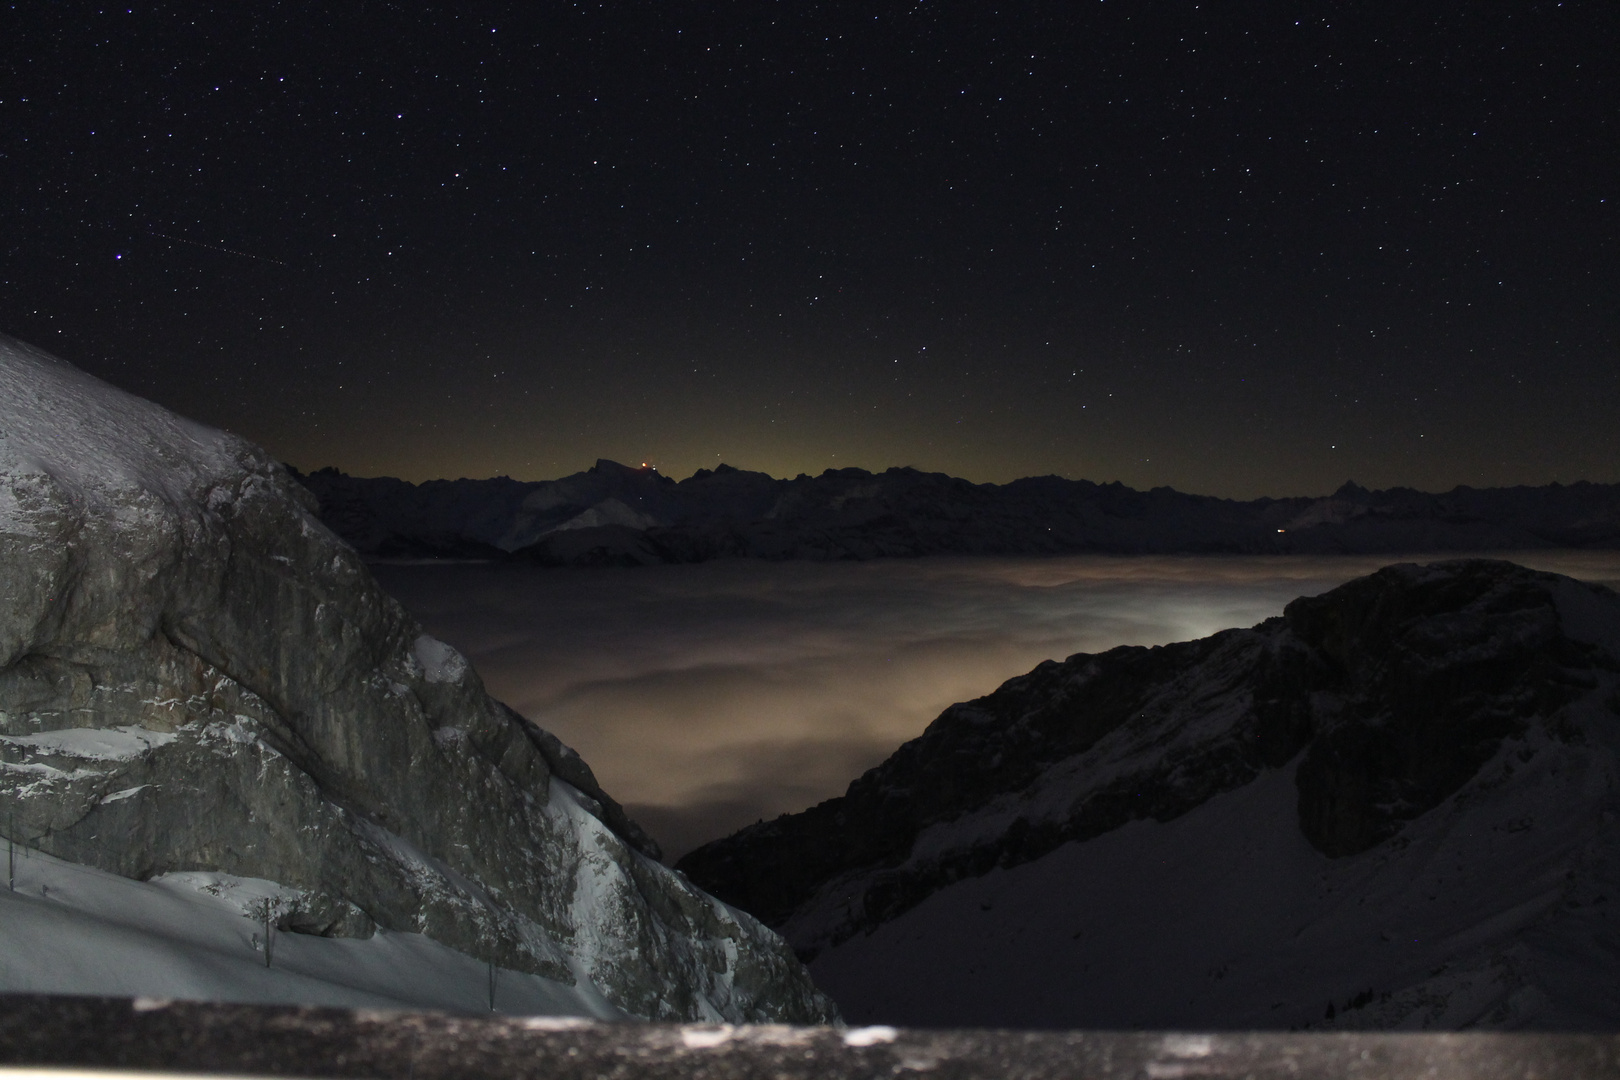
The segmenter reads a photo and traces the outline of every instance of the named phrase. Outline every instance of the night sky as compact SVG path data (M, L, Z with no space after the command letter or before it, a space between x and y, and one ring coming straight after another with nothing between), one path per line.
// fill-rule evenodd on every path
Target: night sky
M1344 481L1426 488L1620 479L1620 10L1613 0L1556 3L812 2L189 4L37 2L0 5L0 327L139 394L256 440L303 469L331 464L360 475L556 477L609 457L681 475L722 462L788 476L833 467L910 465L988 481L1042 473L1235 496L1325 493Z

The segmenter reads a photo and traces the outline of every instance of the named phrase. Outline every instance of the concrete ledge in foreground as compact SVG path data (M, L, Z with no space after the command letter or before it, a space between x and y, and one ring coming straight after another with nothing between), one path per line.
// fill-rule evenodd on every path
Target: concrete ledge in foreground
M40 1067L77 1073L163 1070L186 1073L411 1080L852 1080L930 1080L1086 1078L1310 1080L1317 1078L1557 1080L1620 1079L1620 1034L1354 1034L975 1031L603 1024L576 1021L76 997L0 996L0 1080L38 1076Z

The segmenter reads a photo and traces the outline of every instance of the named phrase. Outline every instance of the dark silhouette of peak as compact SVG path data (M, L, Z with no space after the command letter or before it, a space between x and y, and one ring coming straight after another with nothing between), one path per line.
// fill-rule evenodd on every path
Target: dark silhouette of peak
M630 466L608 459L598 459L587 473L608 476L619 476L627 478L643 478L656 474L656 470L648 466Z
M1608 589L1501 561L1397 565L1288 605L1283 616L1202 639L1149 648L1127 646L1043 663L982 698L955 705L839 797L697 848L676 865L695 883L780 930L853 1021L939 1026L1248 1027L1318 1023L1324 999L1345 1004L1355 1026L1613 1026L1620 1018L1612 973L1620 955L1605 903L1620 887L1616 778L1620 757L1620 597Z
M1348 480L1333 494L1333 498L1341 499L1356 500L1364 499L1371 495L1369 491L1352 480Z

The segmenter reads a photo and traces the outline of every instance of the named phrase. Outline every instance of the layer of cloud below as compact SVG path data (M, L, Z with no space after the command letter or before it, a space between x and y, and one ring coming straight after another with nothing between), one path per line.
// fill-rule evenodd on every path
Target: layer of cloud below
M603 783L675 855L758 819L798 810L836 794L953 703L981 695L1044 660L1126 644L1149 645L1194 638L1277 615L1295 596L1318 593L1394 560L1387 557L1089 557L928 559L829 564L743 561L620 570L567 570L472 564L379 566L380 579L429 630L469 656L493 693L579 749ZM1620 552L1538 552L1512 556L1522 563L1591 580L1620 580Z

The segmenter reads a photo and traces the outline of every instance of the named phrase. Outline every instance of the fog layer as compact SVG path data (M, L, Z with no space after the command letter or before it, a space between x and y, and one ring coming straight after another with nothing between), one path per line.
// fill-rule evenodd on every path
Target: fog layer
M430 631L471 658L492 692L581 751L602 783L662 843L671 858L738 827L841 794L850 781L918 733L949 704L982 695L1047 658L1196 638L1279 614L1291 598L1323 591L1396 560L1384 557L1089 557L891 560L844 564L735 561L628 569L554 569L488 564L384 565L377 576ZM1613 584L1620 576L1618 552L1533 552L1508 556L1526 565Z

